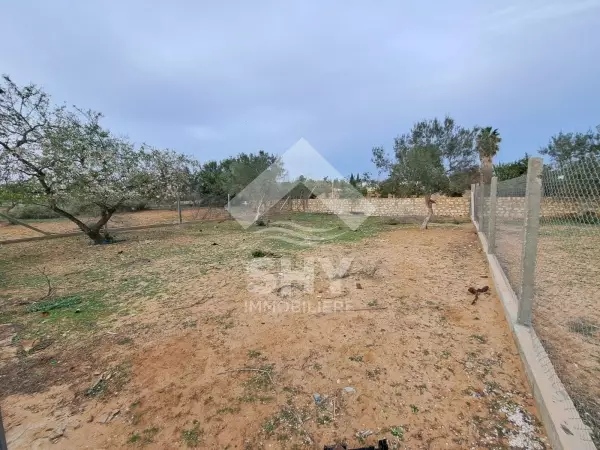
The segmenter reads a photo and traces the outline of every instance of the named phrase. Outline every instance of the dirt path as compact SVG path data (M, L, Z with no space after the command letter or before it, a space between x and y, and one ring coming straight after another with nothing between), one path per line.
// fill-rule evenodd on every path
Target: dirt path
M467 288L491 285L484 257L469 225L428 230L399 229L357 242L324 246L300 254L303 261L307 257L352 258L349 275L338 279L332 293L331 282L321 269L316 275L313 292L302 291L302 279L263 295L248 292L248 273L240 260L201 278L183 270L173 287L173 308L163 308L167 299L136 317L135 331L127 334L128 345L117 345L114 340L132 328L122 326L99 345L94 357L107 364L128 358L128 380L101 401L80 396L80 388L108 375L87 373L75 388L64 385L36 395L10 395L2 404L11 449L46 448L52 440L55 448L75 449L178 448L323 448L324 443L347 442L350 447L376 444L377 439L387 438L393 449L547 448L516 350L495 293L483 294L474 306ZM274 260L271 273L281 274L281 260ZM112 369L110 376L118 378L119 371Z

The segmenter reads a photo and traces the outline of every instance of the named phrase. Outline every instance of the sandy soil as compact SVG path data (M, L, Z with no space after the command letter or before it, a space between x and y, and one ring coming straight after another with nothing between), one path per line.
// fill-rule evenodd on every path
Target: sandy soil
M113 228L173 223L177 223L179 219L176 210L149 210L129 213L115 213L109 222L109 229ZM64 219L31 221L31 225L46 232L53 233L62 233L79 231L76 225L68 220ZM0 218L0 240L15 239L29 237L42 236L41 234L19 225L14 225ZM222 219L226 217L225 211L221 209L195 208L191 208L182 210L182 216L184 221L215 219ZM94 220L94 218L83 217L79 218L85 222Z
M323 448L324 443L347 442L351 448L374 443L386 437L393 448L418 449L548 448L500 304L492 289L475 303L466 289L492 284L472 226L444 226L424 232L411 228L401 228L359 241L326 245L293 254L296 273L309 258L352 259L351 268L331 281L321 269L316 274L313 290L305 291L303 275L281 282L283 258L273 258L268 264L278 286L259 295L255 286L249 293L248 252L257 245L249 233L191 229L168 233L153 231L119 245L94 247L72 238L42 245L18 244L6 247L15 263L34 260L39 267L52 263L51 274L64 281L74 272L100 266L127 268L127 279L145 274L159 280L160 290L150 296L151 279L140 282L118 300L129 313L114 314L100 321L88 335L66 335L62 345L54 344L23 359L11 336L18 331L9 324L0 329L1 364L11 369L0 377L3 413L10 449L59 448L69 449L170 448ZM4 296L11 302L31 291L13 288ZM24 382L37 373L37 382ZM90 290L99 281L89 280Z

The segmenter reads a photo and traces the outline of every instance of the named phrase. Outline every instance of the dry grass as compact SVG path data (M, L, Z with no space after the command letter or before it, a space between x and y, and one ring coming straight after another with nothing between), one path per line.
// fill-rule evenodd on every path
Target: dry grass
M393 448L435 448L507 447L516 437L529 439L528 448L543 448L543 438L517 353L495 295L483 295L475 306L466 288L489 283L486 263L470 226L447 224L422 232L411 226L389 226L382 220L369 220L359 232L346 233L333 242L303 250L241 230L232 222L129 234L126 241L106 246L91 246L81 237L3 247L0 332L0 392L10 448L29 448L54 441L64 448L168 448L182 446L206 448L311 448L344 441L355 447L387 437ZM283 298L275 288L260 295L249 290L248 262L269 260L278 283L291 283L281 277L283 261L288 259L297 276L294 281L302 286ZM320 258L353 258L348 276L331 280L317 267L312 289L304 289L307 281L298 275L309 257L316 261ZM37 268L45 267L57 298L79 297L48 308L30 308L48 289ZM533 423L535 432L528 434L509 418L518 415ZM326 227L334 218L304 216L304 224ZM275 254L277 258L251 258L257 248Z

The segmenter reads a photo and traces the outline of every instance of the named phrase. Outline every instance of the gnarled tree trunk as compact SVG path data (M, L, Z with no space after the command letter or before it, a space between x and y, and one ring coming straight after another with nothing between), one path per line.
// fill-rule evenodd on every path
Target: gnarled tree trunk
M428 210L428 213L424 221L421 226L422 231L423 229L428 229L428 224L434 214L433 207L432 205L436 203L431 197L431 194L426 194L425 197L425 203Z
M50 208L57 213L65 217L75 223L81 231L87 235L95 244L103 244L109 236L101 230L107 223L115 212L117 207L115 207L108 209L102 209L101 213L101 217L96 223L89 225L83 222L68 212L63 210L55 205Z

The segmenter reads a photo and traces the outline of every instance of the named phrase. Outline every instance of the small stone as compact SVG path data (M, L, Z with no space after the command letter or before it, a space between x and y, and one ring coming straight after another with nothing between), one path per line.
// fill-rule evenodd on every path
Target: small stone
M344 389L343 389L345 393L356 393L356 389L352 387L348 386L349 387L344 387Z

